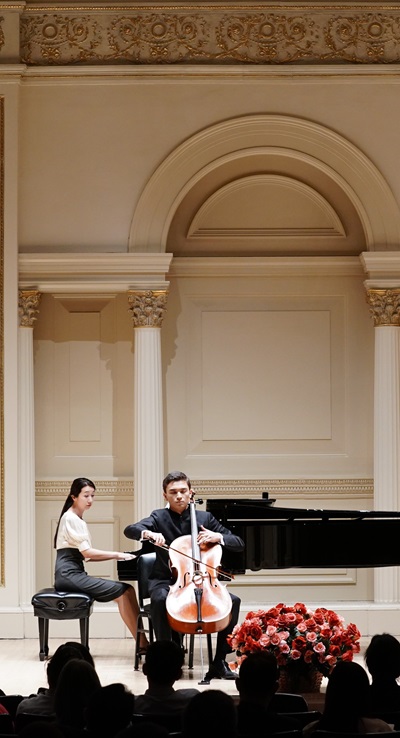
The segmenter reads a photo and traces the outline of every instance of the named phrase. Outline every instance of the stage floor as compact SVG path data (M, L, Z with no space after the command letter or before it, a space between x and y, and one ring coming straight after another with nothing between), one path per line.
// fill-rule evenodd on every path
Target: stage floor
M37 688L47 686L46 673L46 662L39 661L39 639L22 639L10 640L0 640L0 688L7 694L17 694L28 695L37 692ZM147 686L147 681L141 670L135 671L133 667L133 641L129 639L90 639L90 648L102 686L115 682L122 682L135 694L142 694ZM175 685L182 688L193 687L202 690L212 688L220 689L234 696L238 695L234 681L220 680L213 680L209 686L199 685L202 675L200 650L198 645L195 650L195 663L192 671L185 665L182 679ZM326 685L324 678L320 695L306 695L311 709L320 709ZM363 654L370 639L363 639L361 652L355 659L364 666ZM62 640L49 638L50 656L62 642ZM207 670L207 654L206 643L204 638L204 674ZM227 658L234 660L234 654Z

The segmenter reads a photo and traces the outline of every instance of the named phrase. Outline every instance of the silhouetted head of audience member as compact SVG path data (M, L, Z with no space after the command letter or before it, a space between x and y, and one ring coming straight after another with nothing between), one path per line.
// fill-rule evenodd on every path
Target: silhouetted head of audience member
M95 668L89 663L80 657L79 659L71 659L64 665L59 676L54 698L56 718L59 725L83 729L85 725L85 711L87 704L89 698L93 692L101 687L101 684Z
M233 738L238 736L238 732L237 713L235 703L232 696L220 690L210 689L193 696L185 707L183 713L182 724L183 722L182 734L183 738L204 738L204 734L209 738L219 738L222 736L227 735Z
M85 646L77 642L70 641L59 646L54 653L52 657L48 660L46 670L49 689L54 690L56 687L60 672L65 664L71 659L84 659L94 667L94 663L89 651Z
M383 680L396 680L400 675L400 642L392 635L387 633L373 635L365 653L365 663L373 681L376 679Z
M181 678L184 659L184 655L182 649L175 641L167 640L159 640L149 644L146 653L145 661L142 668L150 686L153 684L159 684L171 686Z
M85 711L86 719L86 726L89 735L98 738L111 738L130 724L134 708L134 695L121 683L113 683L95 690L89 697Z
M251 652L241 663L239 669L239 674L236 680L236 685L241 700L262 702L264 706L267 706L278 688L279 669L275 655L268 651Z
M318 728L322 730L338 730L352 732L357 732L358 720L368 714L369 706L369 679L365 670L360 664L350 661L341 661L335 665L329 677L326 690L324 710Z
M63 645L70 646L77 649L81 655L83 659L90 663L94 668L95 666L94 660L89 650L89 648L80 642L76 641L68 641Z

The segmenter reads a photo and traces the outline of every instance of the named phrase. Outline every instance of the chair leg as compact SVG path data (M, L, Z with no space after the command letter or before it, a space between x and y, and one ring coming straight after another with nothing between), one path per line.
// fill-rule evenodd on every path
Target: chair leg
M188 668L191 669L193 668L194 660L194 643L195 635L191 633L189 641L189 655ZM211 665L213 660L212 643L212 636L209 632L206 636L207 642L207 650L209 668Z
M212 641L212 637L210 633L208 634L207 635L207 644L208 658L209 666L210 668L213 660Z
M137 622L137 629L135 646L134 665L134 670L137 671L139 670L139 661L140 657L139 654L139 650L140 634L144 632L143 624L143 620L141 616L139 616Z
M189 653L188 668L191 669L193 668L194 658L194 638L195 638L194 634L190 634L189 643Z
M49 651L48 643L49 621L47 618L39 617L38 619L39 637L39 641L40 647L39 656L41 662L47 659Z
M81 644L85 646L85 647L89 649L89 617L87 616L88 617L80 618L80 632Z

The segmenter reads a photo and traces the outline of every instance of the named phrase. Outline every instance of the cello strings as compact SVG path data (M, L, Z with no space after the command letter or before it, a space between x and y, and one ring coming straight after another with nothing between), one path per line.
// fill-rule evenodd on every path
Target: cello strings
M223 576L231 580L235 579L234 575L224 571L217 567L212 566L211 564L207 564L185 553L163 543L160 547L166 550L171 550L179 554L188 558L194 562L203 566L207 569L211 569ZM155 545L156 545L152 539L148 537L147 541L148 540Z

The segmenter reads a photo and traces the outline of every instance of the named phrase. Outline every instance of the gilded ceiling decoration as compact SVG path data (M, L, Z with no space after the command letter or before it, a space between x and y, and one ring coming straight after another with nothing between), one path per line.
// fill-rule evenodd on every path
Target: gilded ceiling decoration
M20 61L29 65L108 64L124 63L145 64L253 63L259 64L322 63L398 63L400 59L400 8L397 2L389 5L365 4L292 4L288 2L277 5L266 4L197 4L103 6L27 5L21 14L20 27Z

